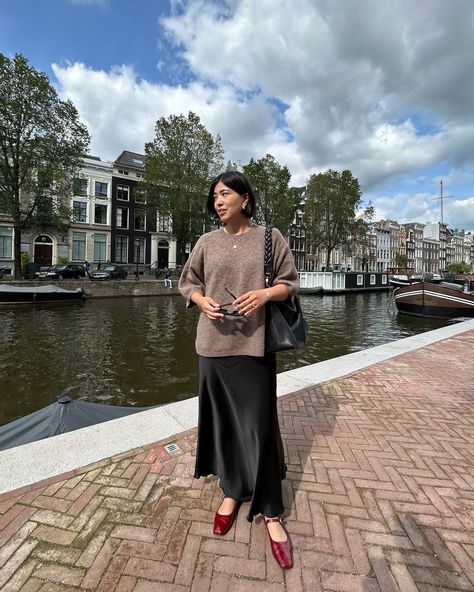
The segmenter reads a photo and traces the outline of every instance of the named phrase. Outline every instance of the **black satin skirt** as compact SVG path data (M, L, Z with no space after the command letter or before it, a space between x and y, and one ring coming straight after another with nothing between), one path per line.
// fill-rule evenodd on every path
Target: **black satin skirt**
M212 474L218 477L225 496L238 500L251 500L247 519L252 522L254 515L263 514L269 517L279 516L284 511L281 482L286 475L282 442L278 423L276 389L276 358L273 353L264 357L238 356L212 358L199 356L199 419L195 474L196 478Z

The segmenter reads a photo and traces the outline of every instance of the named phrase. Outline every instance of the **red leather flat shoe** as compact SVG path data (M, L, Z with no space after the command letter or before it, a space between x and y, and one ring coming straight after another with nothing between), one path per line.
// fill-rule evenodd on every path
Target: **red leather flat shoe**
M213 533L220 536L225 535L230 529L237 515L240 506L240 502L237 502L232 513L227 515L219 514L219 512L215 512L214 522Z
M270 541L272 553L276 561L282 569L289 569L293 567L293 561L292 546L290 538L287 532L287 540L282 542L277 542L272 539L268 527L268 523L273 522L282 522L278 516L274 518L263 518L266 526Z

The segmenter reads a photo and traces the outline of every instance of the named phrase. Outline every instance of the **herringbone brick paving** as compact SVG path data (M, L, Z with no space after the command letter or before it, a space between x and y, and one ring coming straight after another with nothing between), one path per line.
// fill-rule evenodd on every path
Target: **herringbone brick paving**
M63 592L67 591L166 592L276 592L287 591L413 592L474 591L474 330L323 384L279 399L280 420L289 471L284 486L287 525L295 548L295 567L285 573L274 563L261 519L248 524L243 507L235 525L225 537L217 539L212 534L213 515L222 495L214 478L193 480L195 430L176 436L179 451L170 454L158 443L0 497L0 589L5 592Z

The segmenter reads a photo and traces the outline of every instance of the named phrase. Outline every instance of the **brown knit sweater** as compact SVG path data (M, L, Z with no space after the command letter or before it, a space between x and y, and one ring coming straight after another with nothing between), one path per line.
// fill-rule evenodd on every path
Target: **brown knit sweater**
M253 226L246 234L235 236L229 235L222 229L205 234L197 242L182 272L179 284L179 288L189 307L194 305L190 298L195 292L211 297L220 305L228 305L225 309L234 310L230 302L234 299L225 291L226 287L236 298L249 291L264 288L264 241L265 227ZM198 324L196 342L196 350L199 355L207 357L220 357L238 355L264 356L264 307L247 317L226 316L213 321L201 313ZM273 284L286 284L291 295L295 294L299 287L299 280L291 252L283 236L277 229L273 229L272 237L273 247Z

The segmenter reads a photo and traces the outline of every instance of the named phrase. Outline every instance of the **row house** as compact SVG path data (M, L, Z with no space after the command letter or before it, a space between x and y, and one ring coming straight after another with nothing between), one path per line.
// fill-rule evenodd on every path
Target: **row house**
M113 223L111 235L111 253L112 261L124 265L135 265L141 269L152 262L152 233L156 232L156 215L147 210L146 196L141 184L144 178L145 155L129 151L123 151L113 163L112 190L112 213Z
M467 232L464 237L464 261L469 264L472 272L474 271L474 236L471 232Z
M422 249L422 271L428 273L439 273L439 241L433 239L427 238L423 238Z
M423 231L423 237L426 239L432 239L438 241L439 259L438 257L439 264L437 269L432 273L440 273L446 269L447 261L446 255L447 239L447 230L448 232L447 224L441 223L433 223L431 224L425 224Z
M424 225L416 222L414 223L402 224L405 229L406 240L407 267L410 267L414 269L415 273L422 273L423 269L423 233Z
M392 220L382 220L375 223L376 228L378 228L381 234L377 242L377 271L385 271L390 267L397 267L397 256L405 252L405 228L397 222ZM388 249L388 257L385 250Z
M74 180L71 208L72 212L68 233L68 260L76 262L90 261L99 264L111 260L112 194L112 180L113 166L111 162L103 161L98 157L90 156L83 158L83 166L79 174Z
M380 223L374 223L374 229L376 240L375 267L375 272L386 272L388 267L390 267L391 249L391 240L390 227Z
M21 250L23 262L33 261L42 266L47 266L56 262L58 257L67 258L69 253L67 232L54 226L52 222L54 209L63 199L68 203L68 196L51 195L50 206L40 211L35 212L35 223L33 228L23 231L21 237ZM12 220L8 215L0 213L0 267L4 268L7 274L13 274L14 266L14 230Z
M295 265L298 270L304 270L313 271L318 260L313 253L306 253L306 243L305 228L303 222L303 208L301 207L296 210L295 216L287 237L287 241L292 252Z
M457 263L467 262L463 260L465 256L464 249L464 231L452 230L448 229L447 240L447 256L446 265Z
M114 162L113 183L113 216L116 224L112 229L112 242L113 248L112 255L116 263L141 265L154 270L176 267L176 242L172 235L172 230L169 216L157 214L155 209L147 207L146 196L140 183L144 180L145 155L129 151L123 151Z

